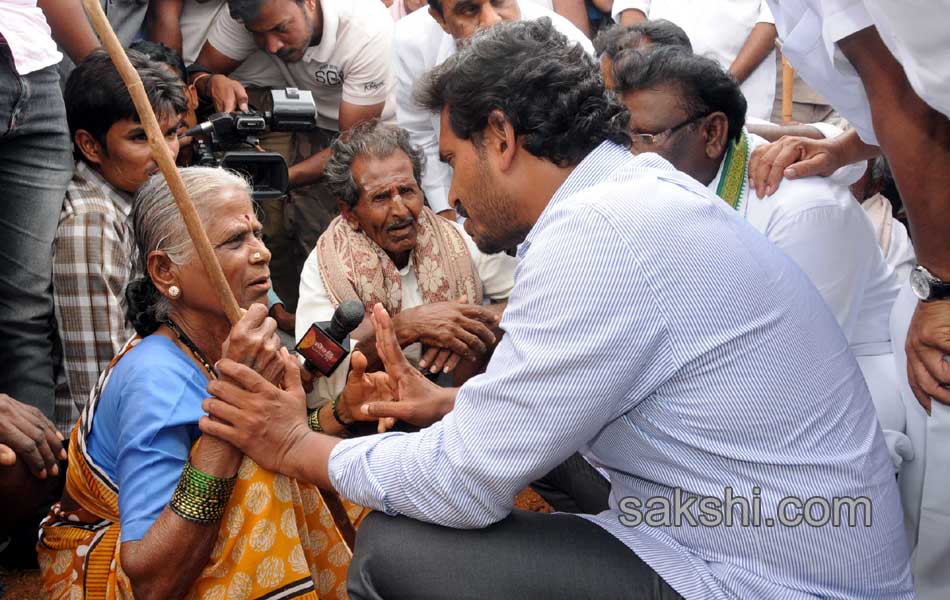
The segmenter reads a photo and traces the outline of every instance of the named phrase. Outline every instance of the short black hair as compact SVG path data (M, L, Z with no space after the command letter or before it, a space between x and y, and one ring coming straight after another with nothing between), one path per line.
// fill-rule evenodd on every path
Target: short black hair
M683 48L689 52L693 52L692 46L688 36L682 28L674 23L665 19L645 20L635 24L626 26L617 24L602 30L596 37L593 43L598 57L605 55L614 60L624 50L639 48L645 38L650 44L658 46L675 46Z
M415 89L416 101L435 113L448 106L451 129L459 138L479 142L481 132L487 127L492 111L500 111L523 141L525 149L533 155L563 167L576 165L599 144L608 140L628 146L629 138L626 132L629 116L624 107L606 91L598 68L582 46L569 40L555 29L549 17L533 21L505 22L474 35L469 44L423 77Z
M650 48L642 51L628 50L621 53L613 63L613 76L617 84L617 91L621 94L664 85L672 85L680 91L686 112L693 117L714 112L724 112L729 122L728 132L729 138L738 141L745 123L747 103L736 80L724 71L716 61L688 52L678 47L667 46Z
M235 20L244 23L248 23L254 21L258 16L261 8L268 0L227 0L230 16ZM298 5L302 4L304 0L294 0Z
M173 49L160 42L145 40L140 40L130 45L129 49L136 51L141 53L151 60L168 66L173 69L183 82L187 82L188 79L186 66L182 57Z
M441 16L444 17L443 9L441 0L428 0L428 5L436 12Z
M140 120L125 84L107 52L100 48L89 54L72 72L67 80L64 94L68 125L72 140L78 130L86 130L108 151L106 144L106 134L116 122L125 119ZM176 115L188 111L184 83L159 64L152 61L139 52L130 49L127 53L132 64L138 72L151 105L157 116L170 113ZM77 159L85 157L76 149L74 153Z

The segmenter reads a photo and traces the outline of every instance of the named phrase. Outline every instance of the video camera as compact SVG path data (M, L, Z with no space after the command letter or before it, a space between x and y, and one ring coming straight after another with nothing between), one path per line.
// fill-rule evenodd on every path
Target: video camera
M224 168L241 173L250 180L253 190L252 195L254 200L279 198L286 194L288 187L288 164L279 153L259 151L259 137L269 131L278 132L303 131L313 129L316 125L316 106L311 92L295 88L271 89L272 110L212 114L206 121L187 131L186 135L195 137L194 146L198 165Z

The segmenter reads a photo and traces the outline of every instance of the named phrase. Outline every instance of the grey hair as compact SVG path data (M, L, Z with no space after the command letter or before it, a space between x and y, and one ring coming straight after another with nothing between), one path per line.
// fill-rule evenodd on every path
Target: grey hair
M328 188L335 197L345 202L352 209L357 205L361 189L352 176L352 165L357 157L362 156L379 159L389 158L397 151L403 151L410 159L417 184L421 184L425 166L425 155L421 149L412 145L407 131L399 127L383 123L376 118L359 124L337 138L331 146L332 154L325 167L325 175Z
M169 187L162 174L158 173L152 176L139 190L134 200L130 218L134 234L133 275L126 289L127 317L140 335L147 335L155 331L168 316L171 307L169 302L156 288L148 273L147 262L150 252L163 250L174 264L182 265L191 260L194 250L179 210ZM237 174L223 169L206 167L190 167L178 169L204 226L214 214L213 207L224 189L237 189L250 195L251 189L246 180Z

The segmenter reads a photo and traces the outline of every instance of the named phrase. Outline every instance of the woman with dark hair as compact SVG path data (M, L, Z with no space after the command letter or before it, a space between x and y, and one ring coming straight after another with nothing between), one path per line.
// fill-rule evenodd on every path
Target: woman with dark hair
M70 440L68 476L64 495L41 527L38 549L45 590L53 598L264 598L281 591L281 598L341 597L350 552L316 488L260 468L231 445L212 436L201 436L198 426L208 382L217 377L213 365L226 356L250 366L268 380L289 390L301 387L297 365L277 340L275 320L266 317L270 253L260 240L261 226L254 213L246 181L220 169L190 168L181 172L233 294L247 314L232 328L193 248L168 186L161 176L155 176L139 191L132 213L140 276L126 290L128 316L137 333L105 370ZM351 361L356 367L331 414L341 422L317 416L309 421L314 429L341 432L343 425L360 418L359 401L375 392L374 380L360 371L366 360L359 355ZM350 504L349 517L358 523L365 510Z

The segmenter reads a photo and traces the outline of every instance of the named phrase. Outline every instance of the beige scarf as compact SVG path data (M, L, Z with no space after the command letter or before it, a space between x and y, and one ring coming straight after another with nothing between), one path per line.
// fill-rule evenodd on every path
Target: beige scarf
M383 249L361 231L354 231L342 217L337 216L317 242L321 278L333 305L337 306L345 300L360 300L369 311L376 303L381 303L392 314L400 313L402 300L401 280L397 267ZM463 296L472 304L482 304L483 288L464 238L451 222L434 214L429 208L423 207L417 219L418 234L416 246L411 253L411 261L423 299L426 304L447 301L454 301Z

